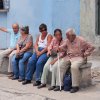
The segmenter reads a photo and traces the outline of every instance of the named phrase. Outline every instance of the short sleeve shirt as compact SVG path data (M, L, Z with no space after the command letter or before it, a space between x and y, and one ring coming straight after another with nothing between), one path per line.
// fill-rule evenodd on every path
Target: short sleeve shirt
M33 39L32 35L29 34L24 40L23 40L21 36L20 37L18 40L17 44L20 46L22 47L20 48L24 48L25 47L27 43L32 42L32 43L31 47L26 51L29 52L33 52Z
M16 33L13 32L13 29L7 29L8 31L9 34L10 32L10 48L16 48L16 45L18 40L20 36L20 32Z

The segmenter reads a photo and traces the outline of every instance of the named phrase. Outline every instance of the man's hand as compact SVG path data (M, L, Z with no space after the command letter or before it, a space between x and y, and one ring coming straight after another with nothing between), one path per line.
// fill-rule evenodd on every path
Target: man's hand
M5 28L1 28L0 26L0 30L4 32L8 32L9 31Z
M84 55L84 57L87 57L91 55L87 52L85 52Z

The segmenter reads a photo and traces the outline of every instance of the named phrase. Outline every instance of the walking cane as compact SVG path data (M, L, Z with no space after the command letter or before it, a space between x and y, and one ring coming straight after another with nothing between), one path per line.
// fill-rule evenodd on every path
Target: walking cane
M61 90L61 76L59 63L59 51L58 53L58 66L59 74L59 78L60 88L60 92Z

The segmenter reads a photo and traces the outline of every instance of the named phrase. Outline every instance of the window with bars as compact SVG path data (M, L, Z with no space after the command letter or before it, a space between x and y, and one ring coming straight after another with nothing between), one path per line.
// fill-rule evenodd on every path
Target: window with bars
M3 4L3 0L0 0L0 10L3 10L4 8Z
M0 11L5 10L9 10L10 6L10 0L0 0Z

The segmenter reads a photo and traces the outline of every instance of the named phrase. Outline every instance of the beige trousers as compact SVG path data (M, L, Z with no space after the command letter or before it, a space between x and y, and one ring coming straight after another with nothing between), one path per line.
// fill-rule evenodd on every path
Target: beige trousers
M53 65L52 66L52 75L51 86L56 86L57 85L58 87L59 83L59 71L58 66L58 61ZM50 57L44 67L41 79L41 83L44 84L48 83L47 82L48 77L47 79L47 77L49 73L50 69L50 64L52 60L53 62L54 58L52 57ZM61 67L60 72L61 72L60 76L61 74L61 83L63 86L63 79L67 69L68 69L68 66L65 65L69 65L69 62L66 62L62 59L61 58L59 63L60 65L59 66Z
M41 83L44 84L48 83L47 82L47 77L49 73L50 69L50 63L55 59L52 57L50 57L47 61L44 67L41 79Z
M63 86L64 75L65 76L66 72L69 68L71 64L70 61L66 61L63 58L59 60L59 67L58 67L58 61L55 63L55 70L52 70L52 75L54 76L52 77L52 84L51 84L52 86L60 86L60 83L61 83L61 86ZM60 67L60 72L59 72L59 67ZM59 78L59 74L60 74L60 78ZM53 75L54 74L54 75Z
M71 68L72 82L72 87L79 87L81 78L80 68L79 70L80 66L81 66L86 63L86 60L82 59L76 59L76 61L71 61Z
M11 60L14 54L15 54L15 50L8 48L10 49L7 49L1 52L0 55L0 67L2 67L2 64L5 57L9 57L9 61L8 72L12 72Z
M9 54L8 58L9 56L9 63L8 68L8 72L13 72L12 63L12 59L16 52L16 50L14 50Z
M52 75L51 86L60 86L60 81L61 81L61 85L63 86L63 80L65 75L68 68L71 67L72 81L72 85L73 87L77 87L81 84L80 83L81 78L80 80L81 76L80 69L79 69L81 65L82 65L87 62L85 61L87 60L81 59L76 59L76 61L67 61L63 58L59 60L60 72L60 76L61 80L60 79L59 81L59 75L58 60L52 67ZM50 57L46 64L45 64L41 80L41 83L46 84L48 78L47 77L49 73L50 69L50 62L53 61L54 58Z
M52 71L52 77L53 75L52 80L52 86L54 86L55 85L55 81L56 79L56 86L60 86L60 81L61 81L61 85L63 86L63 80L66 72L69 67L71 68L72 82L72 87L79 87L81 78L81 74L79 68L79 67L85 63L86 63L86 60L82 59L78 59L75 61L66 61L63 59L61 59L59 63L60 63L59 67L60 65L60 73L61 77L60 75L61 79L61 80L59 80L59 68L57 66L57 62L54 66L55 69Z

